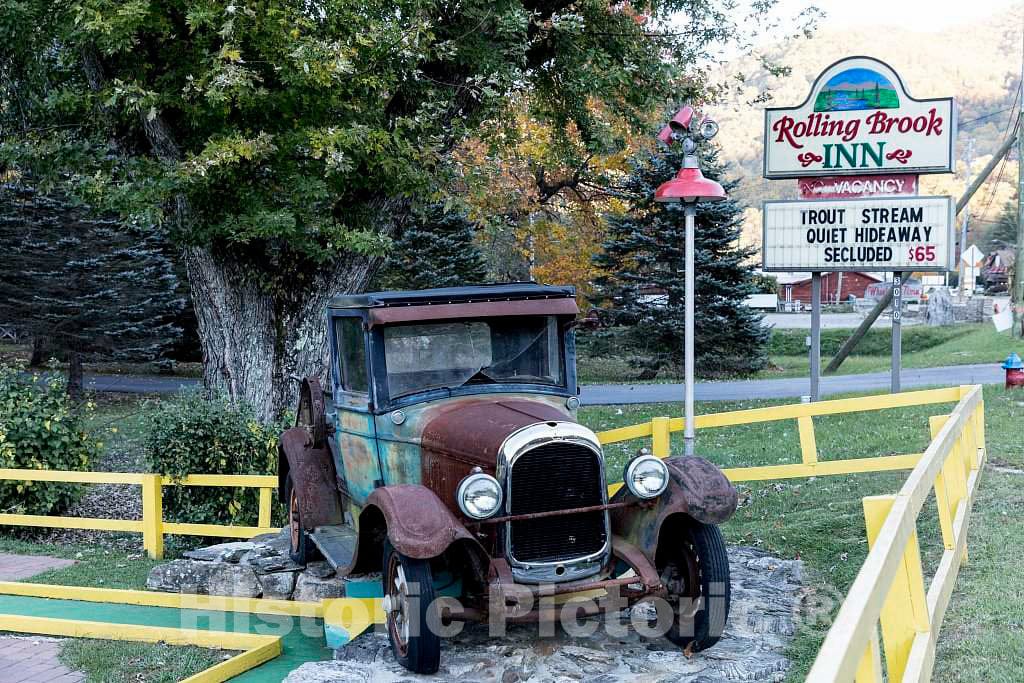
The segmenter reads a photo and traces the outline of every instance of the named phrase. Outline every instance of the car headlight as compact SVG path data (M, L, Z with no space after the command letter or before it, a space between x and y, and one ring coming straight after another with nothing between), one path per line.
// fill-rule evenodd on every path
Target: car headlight
M466 516L475 519L485 519L493 515L500 509L503 498L501 486L495 478L489 475L477 472L469 475L462 480L457 488L456 499L460 509Z
M661 459L646 454L630 461L625 468L624 481L630 492L637 497L645 499L653 498L664 492L668 485L669 475L667 467Z

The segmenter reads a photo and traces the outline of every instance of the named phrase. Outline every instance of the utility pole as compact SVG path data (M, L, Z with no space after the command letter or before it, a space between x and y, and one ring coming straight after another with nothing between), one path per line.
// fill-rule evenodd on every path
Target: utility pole
M1015 251L1014 273L1011 306L1014 318L1013 335L1017 337L1024 337L1024 106L1022 106L1017 125L1018 184L1018 224Z
M965 209L962 221L962 226L959 244L959 254L957 255L958 283L961 297L966 296L966 274L967 268L960 256L966 253L966 246L970 214L969 205ZM971 176L971 167L974 156L974 139L969 137L964 156L964 160L966 169L965 176L965 185L969 185Z

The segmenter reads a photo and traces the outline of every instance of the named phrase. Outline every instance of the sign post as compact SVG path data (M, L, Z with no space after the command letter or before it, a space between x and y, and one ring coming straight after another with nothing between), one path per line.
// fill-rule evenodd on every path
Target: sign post
M812 278L811 338L810 351L810 401L820 401L820 329L821 307L821 271L812 271Z
M894 274L893 285L892 316L892 350L891 373L891 393L897 393L901 391L901 351L903 280L902 273L898 272Z
M956 108L953 98L916 99L907 92L898 74L885 63L867 56L845 58L826 68L815 81L805 102L795 107L765 109L764 177L769 179L798 178L801 201L766 201L763 206L763 271L812 272L812 313L809 357L812 400L818 400L820 385L820 321L821 271L894 271L892 322L892 392L900 391L902 299L905 272L947 272L955 266L954 212L951 197L918 197L918 174L953 172L954 164L953 146L956 136Z
M979 263L984 259L984 254L976 245L972 245L962 253L961 258L963 265L962 271L963 275L962 281L959 283L961 291L965 296L969 296L973 295L977 280Z

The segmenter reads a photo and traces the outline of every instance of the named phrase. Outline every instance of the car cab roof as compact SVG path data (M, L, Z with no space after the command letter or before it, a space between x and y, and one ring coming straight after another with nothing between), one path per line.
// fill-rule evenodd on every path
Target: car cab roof
M328 305L333 309L361 309L415 306L446 305L490 302L565 299L575 297L575 288L571 286L557 286L545 285L529 282L512 283L399 291L392 291L337 295L331 299Z

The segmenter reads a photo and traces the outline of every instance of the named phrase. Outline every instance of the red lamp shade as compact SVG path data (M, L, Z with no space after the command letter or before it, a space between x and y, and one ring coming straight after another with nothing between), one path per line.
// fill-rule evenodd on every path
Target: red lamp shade
M655 194L655 201L663 203L684 202L699 202L722 201L726 199L725 190L716 182L705 178L699 168L684 168L680 170L675 178L660 185Z

